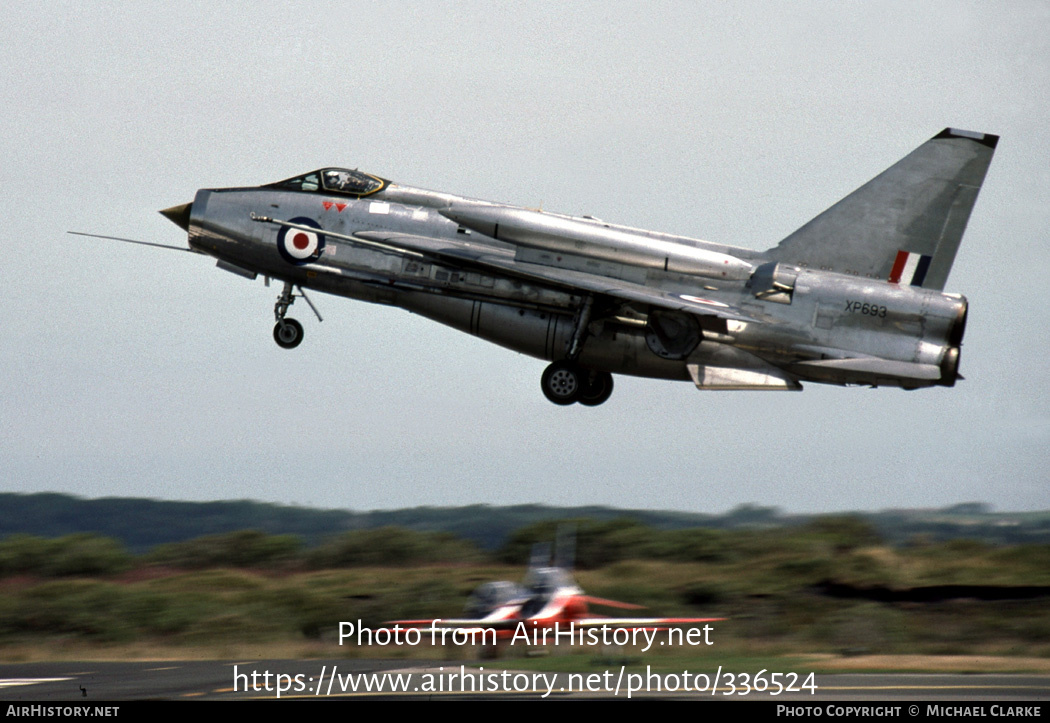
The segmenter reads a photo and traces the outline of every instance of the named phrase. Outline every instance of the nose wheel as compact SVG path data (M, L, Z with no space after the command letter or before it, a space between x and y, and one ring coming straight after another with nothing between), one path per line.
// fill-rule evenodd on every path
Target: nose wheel
M281 347L287 349L291 349L296 347L303 341L304 331L302 326L297 320L290 318L285 318L276 324L273 331L273 336L276 343Z

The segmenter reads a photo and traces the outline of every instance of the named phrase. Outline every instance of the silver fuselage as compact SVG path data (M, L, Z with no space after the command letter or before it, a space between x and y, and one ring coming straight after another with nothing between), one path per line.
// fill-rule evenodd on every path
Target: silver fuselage
M499 259L638 286L743 312L736 317L697 315L702 341L683 353L657 353L647 335L653 308L642 302L616 298L601 306L589 321L578 361L582 367L614 373L693 381L701 388L723 389L798 388L798 381L914 388L955 383L967 308L964 297L878 279L777 263L760 252L515 207L490 204L448 194L391 184L363 198L265 187L198 191L189 214L189 246L219 259L224 268L259 274L323 292L399 307L533 357L555 361L565 356L585 292L564 281L542 281L483 265L453 262L443 257L355 243L348 238L379 233L443 240ZM323 254L307 263L292 264L278 250L279 225L257 222L259 217L311 219L325 236Z

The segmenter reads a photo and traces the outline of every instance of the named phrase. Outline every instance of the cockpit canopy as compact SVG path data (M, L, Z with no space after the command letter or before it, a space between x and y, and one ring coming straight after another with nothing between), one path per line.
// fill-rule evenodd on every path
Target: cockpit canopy
M358 198L376 193L389 185L389 181L360 171L340 168L326 168L272 184L269 187L285 190L308 192L320 192L353 196Z
M468 617L479 618L486 616L498 608L513 602L525 600L528 596L527 592L520 586L511 582L501 581L484 583L475 590L467 604L466 612Z
M572 577L564 570L560 568L546 567L548 568L533 568L529 570L524 581L524 585L532 594L548 595L560 588L573 586Z

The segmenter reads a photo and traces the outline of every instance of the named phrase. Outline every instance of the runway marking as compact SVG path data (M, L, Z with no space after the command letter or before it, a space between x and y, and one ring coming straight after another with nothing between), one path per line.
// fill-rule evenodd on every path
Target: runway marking
M67 677L60 677L56 678L22 678L0 679L0 688L4 688L31 685L40 683L68 681L74 679Z

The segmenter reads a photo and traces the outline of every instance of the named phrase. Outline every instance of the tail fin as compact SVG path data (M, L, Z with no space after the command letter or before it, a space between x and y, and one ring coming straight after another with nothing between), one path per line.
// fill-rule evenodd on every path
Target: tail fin
M943 290L971 212L995 150L999 136L947 128L907 156L800 228L766 253L771 259L801 266L913 285L935 290Z
M529 565L529 569L536 569L549 567L551 563L551 548L550 543L535 543L532 548Z
M567 571L572 571L575 563L576 529L575 525L570 523L565 523L558 526L554 552L554 567L560 568Z

